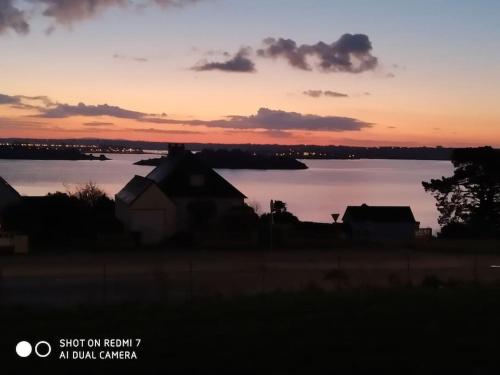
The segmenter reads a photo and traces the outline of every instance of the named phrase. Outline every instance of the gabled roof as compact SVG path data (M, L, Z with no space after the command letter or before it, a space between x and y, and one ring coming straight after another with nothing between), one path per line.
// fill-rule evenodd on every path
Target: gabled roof
M348 206L343 216L343 222L374 222L407 223L417 223L410 207L408 206L369 206L364 204L360 206Z
M153 181L164 193L170 197L207 197L230 198L245 198L247 197L211 168L206 165L194 154L187 151L166 157L163 162L146 176L147 179ZM204 180L202 184L193 184L191 180L193 175L202 175Z
M6 180L1 177L0 178L0 186L4 187L6 190L10 192L14 195L18 197L22 197L21 196Z
M116 198L128 205L132 204L146 189L154 183L154 182L146 178L136 175L116 194Z

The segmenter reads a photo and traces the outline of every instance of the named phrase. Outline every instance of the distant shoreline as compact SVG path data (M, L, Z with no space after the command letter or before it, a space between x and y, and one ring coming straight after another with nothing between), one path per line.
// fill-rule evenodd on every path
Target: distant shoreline
M297 144L291 145L239 143L232 144L218 143L202 143L186 142L185 145L186 149L194 151L209 150L240 150L246 152L272 156L285 156L297 159L329 159L333 160L364 159L424 160L451 160L451 155L454 150L461 147L431 146L411 146L407 147L397 146L369 146L323 145ZM2 138L0 142L0 147L4 144L16 144L33 145L38 144L63 146L69 148L76 148L87 153L107 153L119 151L119 153L141 153L145 150L167 151L169 142L161 142L119 139L40 139L18 138Z
M69 148L44 147L36 146L5 145L4 145L0 146L0 159L7 160L66 160L70 161L87 160L95 160L102 161L111 160L102 154L98 156L85 153L73 147Z

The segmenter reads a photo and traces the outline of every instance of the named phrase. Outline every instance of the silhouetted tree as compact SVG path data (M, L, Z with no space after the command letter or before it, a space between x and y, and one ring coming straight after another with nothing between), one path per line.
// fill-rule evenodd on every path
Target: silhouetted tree
M74 197L83 203L91 207L95 207L99 205L103 200L109 199L104 191L94 183L90 181L88 183L78 186L75 191L69 193L70 196Z
M272 208L273 218L274 222L278 224L294 224L299 222L298 218L287 210L287 204L283 201L279 200L275 200L272 205L271 210ZM270 213L266 213L260 216L263 223L269 222L271 215Z
M277 200L273 202L272 208L272 212L275 214L279 214L283 213L287 211L287 208L286 203L280 200Z
M453 236L498 236L500 229L500 151L487 147L458 149L452 153L452 162L455 168L453 176L439 179L433 179L429 182L422 183L426 191L431 192L437 201L436 205L440 215L438 222L442 227L442 235Z
M31 242L37 244L53 244L84 239L90 240L95 239L101 234L117 232L121 230L121 225L114 216L114 202L110 199L95 184L88 184L80 188L74 193L64 193L58 192L42 197L23 197L17 204L10 207L4 212L2 225L6 231L28 234Z

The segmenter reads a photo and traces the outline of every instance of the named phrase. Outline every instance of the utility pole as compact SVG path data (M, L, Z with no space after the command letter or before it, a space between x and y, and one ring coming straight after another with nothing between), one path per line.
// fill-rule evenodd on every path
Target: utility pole
M269 252L272 252L273 248L273 235L274 213L274 202L272 199L270 202L270 219L269 236L270 234L269 243ZM266 288L265 289L266 277L266 252L264 247L262 256L261 275L261 292L264 293Z
M273 249L273 233L274 215L274 202L272 199L270 202L270 251L274 250Z
M107 270L106 263L103 264L102 273L102 296L103 302L106 306L108 298L107 287Z

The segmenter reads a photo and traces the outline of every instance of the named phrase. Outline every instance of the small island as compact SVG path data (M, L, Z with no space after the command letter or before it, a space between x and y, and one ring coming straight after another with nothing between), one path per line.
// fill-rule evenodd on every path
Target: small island
M7 144L3 145L0 145L0 159L21 160L68 160L72 161L81 160L101 160L99 161L111 160L104 155L95 156L92 154L87 154L78 149L79 148L65 146L43 145L36 145L28 144L30 145L18 144Z
M204 149L197 154L200 159L211 168L218 169L246 169L269 170L297 170L308 169L307 165L289 156L281 156L246 152L238 149L228 150L223 149L215 150ZM162 163L164 157L141 160L135 163L136 165L157 166Z

